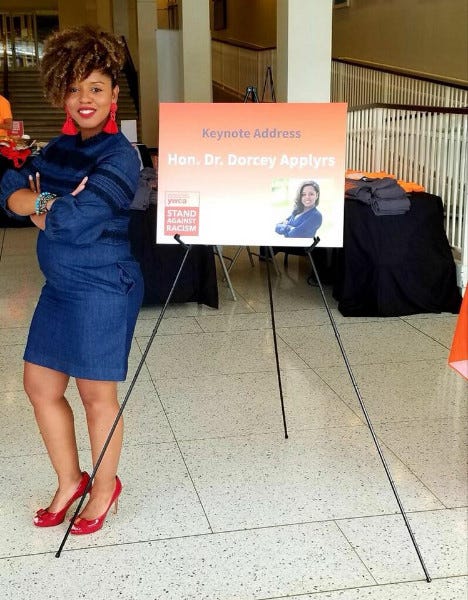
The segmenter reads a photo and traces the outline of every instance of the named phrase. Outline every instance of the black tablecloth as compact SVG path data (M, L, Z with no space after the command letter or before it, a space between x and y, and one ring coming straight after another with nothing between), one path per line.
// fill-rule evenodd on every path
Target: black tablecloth
M145 284L144 304L163 304L167 298L179 268L185 252L184 248L179 245L156 245L155 241L156 221L156 207L152 204L147 211L131 210L131 214L129 231L132 250L135 257L139 262L142 270ZM218 309L218 292L214 252L212 246L198 246L192 246L172 297L171 302L196 302Z
M420 313L459 312L461 297L456 281L456 269L451 250L444 230L442 201L440 197L425 193L414 193L410 195L411 203L410 211L403 215L376 217L369 206L354 200L345 200L344 223L344 247L339 254L338 269L334 290L340 312L346 316L399 316Z

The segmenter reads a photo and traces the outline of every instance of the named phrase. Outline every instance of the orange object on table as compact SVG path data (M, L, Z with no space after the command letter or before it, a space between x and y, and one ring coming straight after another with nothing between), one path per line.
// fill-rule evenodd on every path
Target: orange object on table
M361 179L362 177L366 177L370 179L389 178L396 179L396 175L388 173L384 171L375 172L359 171L351 169L347 169L345 173L345 177L349 179ZM398 179L397 178L397 183L403 188L405 192L409 193L414 192L424 192L425 188L421 184L414 182L410 182ZM345 184L345 191L346 189L346 182Z
M468 285L467 285L457 321L451 348L448 360L448 364L466 379L468 379Z

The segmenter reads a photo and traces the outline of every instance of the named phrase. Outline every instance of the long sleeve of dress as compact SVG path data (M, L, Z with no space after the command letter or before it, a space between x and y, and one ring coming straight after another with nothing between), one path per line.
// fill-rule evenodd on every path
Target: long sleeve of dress
M58 196L46 218L45 236L52 241L77 245L91 244L102 237L112 238L126 237L128 210L137 188L140 166L138 155L135 150L121 134L111 135L101 134L83 143L75 136L62 136L52 141L37 155L33 157L18 171L12 170L7 171L2 179L0 187L0 204L6 207L10 195L19 189L29 188L29 175L35 177L36 171L41 175L41 190L53 193ZM74 197L71 193L86 175L88 179L84 190ZM12 212L7 210L7 214L15 216Z
M119 154L99 162L96 167L90 174L84 190L75 196L68 194L56 200L46 218L45 235L51 240L75 244L89 244L101 237L103 233L112 231L111 221L118 220L122 213L126 214L132 201L137 184L140 167L136 153L131 149L126 158ZM121 167L124 160L125 168Z

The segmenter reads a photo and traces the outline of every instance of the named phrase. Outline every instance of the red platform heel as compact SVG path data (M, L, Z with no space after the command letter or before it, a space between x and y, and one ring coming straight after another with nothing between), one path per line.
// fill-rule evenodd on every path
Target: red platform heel
M63 509L58 512L53 513L46 509L39 509L34 517L33 522L36 527L52 527L61 524L64 520L67 512L70 507L76 500L82 496L89 481L90 477L87 472L82 472L80 482L72 496L68 501Z
M122 485L120 480L116 475L116 485L107 508L105 512L100 516L90 520L79 516L71 528L70 533L76 535L84 535L93 533L101 529L109 510L114 503L116 514L118 507L118 499L122 489Z

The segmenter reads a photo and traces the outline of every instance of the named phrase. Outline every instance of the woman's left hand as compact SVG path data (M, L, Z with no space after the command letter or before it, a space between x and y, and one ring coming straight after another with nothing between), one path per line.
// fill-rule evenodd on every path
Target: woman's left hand
M39 172L36 172L35 177L34 179L32 175L29 175L29 182L30 190L36 194L40 194L41 192L40 180L40 176Z

